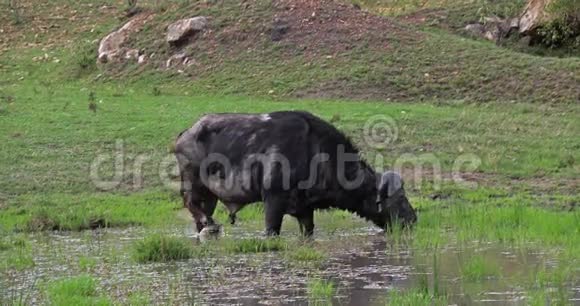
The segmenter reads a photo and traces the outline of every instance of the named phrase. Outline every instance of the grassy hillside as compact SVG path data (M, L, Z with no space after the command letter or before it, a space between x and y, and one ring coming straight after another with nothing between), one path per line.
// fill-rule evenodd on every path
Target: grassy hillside
M426 159L425 154L435 154L444 172L450 172L457 157L465 153L474 153L483 161L477 171L488 176L487 180L497 184L498 178L537 180L531 188L572 190L577 183L578 163L578 101L580 90L580 60L576 58L545 58L510 51L486 42L467 39L442 30L424 29L405 19L383 18L358 9L350 4L330 1L302 1L300 6L290 1L248 1L242 4L232 1L166 1L140 2L144 14L151 14L151 21L129 41L131 45L156 56L143 66L132 63L97 65L95 59L99 39L126 21L124 1L61 1L33 5L31 1L19 1L18 17L3 8L0 62L0 138L5 145L1 158L0 200L28 193L45 192L65 193L98 191L88 174L89 166L99 153L113 154L118 140L122 142L128 169L137 155L147 155L152 161L143 165L146 179L135 188L132 172L126 173L116 191L128 191L159 187L158 162L168 156L168 147L175 135L203 113L228 111L257 112L284 109L306 109L328 119L351 135L370 159L379 152L385 156L389 167L403 154L415 154L414 159ZM165 26L174 20L195 15L211 16L211 30L177 51L164 42ZM397 123L398 139L383 151L368 147L360 136L366 119L372 114L389 114ZM176 69L164 68L166 58L177 52L185 52L194 58L196 65ZM284 20L291 28L280 41L272 41L270 34L273 20ZM345 103L331 99L369 100L369 103ZM88 104L95 104L96 112L89 110ZM292 97L311 98L299 102Z
M102 81L129 83L140 82L151 85L179 87L183 92L261 96L363 99L409 101L438 101L459 100L467 102L493 102L576 103L580 98L580 61L577 57L561 58L540 57L498 47L493 43L468 39L438 28L427 28L406 17L380 17L347 3L328 1L247 1L241 4L236 1L166 1L140 2L144 14L152 14L151 19L138 34L131 38L128 47L136 48L148 56L154 55L145 66L129 62L98 66L94 64L98 39L128 21L123 15L124 2L108 0L97 3L90 1L71 2L55 1L35 7L22 0L21 23L14 26L6 10L2 11L3 34L1 65L5 85L17 83L35 68L46 78L42 82L77 79L90 82L96 78ZM184 46L171 48L164 40L165 28L176 19L198 15L211 16L210 29ZM193 59L195 65L166 69L165 64L170 55L184 53ZM282 22L290 27L280 40L272 42L271 33L274 22ZM481 13L468 10L464 12L475 19ZM45 17L45 11L57 11L56 17ZM46 55L47 59L31 62L32 58ZM51 65L51 61L59 61L58 65Z
M257 112L284 109L306 109L328 119L351 135L370 159L381 152L391 167L402 154L415 154L415 159L425 159L424 154L435 154L444 172L450 172L457 156L473 152L483 161L477 171L485 177L476 178L494 185L506 178L512 185L522 178L530 188L544 190L555 188L570 192L578 182L578 102L580 91L580 60L576 58L553 58L533 56L498 47L491 43L464 38L443 30L427 29L405 18L383 18L346 3L327 1L247 1L242 4L232 1L141 1L142 14L151 14L151 20L128 44L155 56L142 66L132 63L96 65L96 49L100 38L126 22L124 1L70 1L58 0L35 5L30 1L19 1L18 11L1 9L0 64L0 138L5 145L0 160L0 201L27 193L46 192L64 193L97 191L87 173L97 154L114 152L118 139L122 142L129 168L137 155L147 155L152 161L144 164L145 179L139 187L133 187L133 173L126 173L116 191L130 191L160 187L157 162L168 156L167 149L175 135L203 113L228 111ZM170 48L164 41L165 27L175 19L197 15L211 16L211 29L180 49ZM366 145L360 134L366 120L372 114L388 114L397 123L398 139L383 151ZM186 52L196 61L195 66L165 69L165 59L178 52ZM278 41L272 41L270 33L274 19L289 24L289 31ZM369 100L369 103L345 103L337 100ZM95 112L89 110L89 104L96 104Z

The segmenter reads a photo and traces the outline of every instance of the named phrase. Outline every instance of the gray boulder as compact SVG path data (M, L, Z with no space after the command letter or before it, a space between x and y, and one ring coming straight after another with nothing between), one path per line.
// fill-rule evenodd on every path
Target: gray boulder
M148 20L150 16L144 15L139 15L125 24L119 29L107 35L101 41L98 50L98 62L103 63L122 60L125 59L137 59L139 56L139 51L134 49L127 48L125 45L129 37L133 34L139 31Z
M518 20L520 20L516 18L510 19L502 19L495 17L491 17L489 18L485 18L485 23L483 24L479 23L469 24L463 29L472 36L484 38L491 41L498 43L503 39L509 36L514 33L518 26Z
M167 35L166 39L168 43L173 44L177 43L194 34L204 30L208 25L208 18L203 16L196 17L185 19L180 20L170 25L167 30Z

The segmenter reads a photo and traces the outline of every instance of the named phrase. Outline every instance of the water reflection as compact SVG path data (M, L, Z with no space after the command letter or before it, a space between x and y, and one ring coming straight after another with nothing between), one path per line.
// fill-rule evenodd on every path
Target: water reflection
M35 266L25 271L4 273L2 279L3 294L18 292L26 292L32 296L31 302L38 303L42 301L42 294L35 284L40 280L44 281L81 274L78 264L79 257L95 257L98 263L89 273L99 278L100 289L108 295L121 300L132 291L141 291L150 295L154 303L184 304L197 303L216 305L233 305L282 304L303 305L308 302L306 284L313 275L331 280L337 284L338 292L332 303L343 305L384 305L390 290L412 288L425 279L433 286L433 269L437 267L438 285L450 295L450 302L460 305L476 304L511 305L524 305L526 293L521 285L537 267L545 263L547 254L526 250L515 250L484 244L469 247L461 246L448 246L437 251L416 251L405 245L396 245L382 234L370 227L364 231L356 230L329 233L319 232L315 244L330 252L330 257L321 267L315 268L289 264L280 253L229 255L213 258L198 258L180 262L139 265L132 262L128 255L130 243L148 234L144 229L108 230L80 233L62 233L40 234L31 236ZM463 265L471 256L480 256L487 262L493 262L499 269L500 275L476 281L466 281L461 278ZM262 235L260 231L249 232L240 228L233 228L227 233L231 237L238 239ZM571 291L572 303L580 298L580 290L574 287ZM176 228L174 234L183 236L184 229ZM523 280L518 287L513 280ZM558 263L552 260L548 262L554 266Z

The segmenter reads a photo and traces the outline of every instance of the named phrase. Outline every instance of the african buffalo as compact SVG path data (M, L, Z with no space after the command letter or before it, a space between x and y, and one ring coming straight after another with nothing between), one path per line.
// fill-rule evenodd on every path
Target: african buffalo
M181 192L185 206L190 210L199 232L208 224L214 224L212 217L218 198L228 207L233 222L237 211L250 203L264 201L266 233L270 235L279 235L284 214L290 214L299 220L301 232L307 236L312 235L314 227L313 214L314 209L338 208L349 211L369 220L381 228L387 228L393 219L399 219L404 225L416 222L416 215L406 196L400 176L392 172L378 174L359 156L359 152L347 137L330 124L307 112L293 111L282 111L265 114L215 114L205 115L190 128L179 135L175 145L175 152L181 176Z

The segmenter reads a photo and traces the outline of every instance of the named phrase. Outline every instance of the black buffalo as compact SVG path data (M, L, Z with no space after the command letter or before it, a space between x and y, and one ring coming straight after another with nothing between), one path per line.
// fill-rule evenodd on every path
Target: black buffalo
M233 223L237 211L249 203L264 202L266 229L267 235L279 235L284 214L293 215L299 222L302 233L309 236L314 232L313 211L317 209L337 208L355 213L384 229L395 219L406 225L416 222L416 215L406 196L400 176L392 172L378 174L359 156L359 152L346 136L328 123L307 112L284 111L265 114L213 114L204 116L189 129L181 133L176 141L175 150L181 177L181 192L184 203L194 218L198 231L213 223L212 217L218 198L228 207Z

